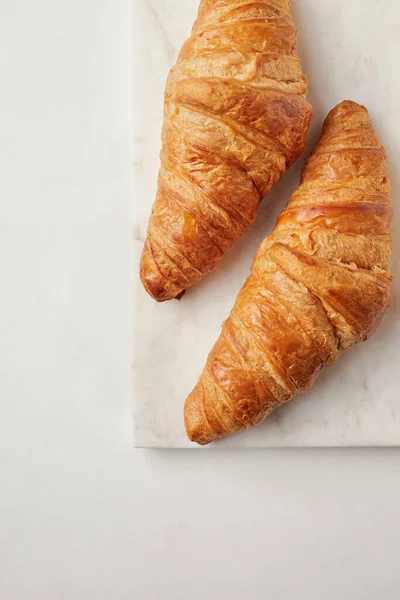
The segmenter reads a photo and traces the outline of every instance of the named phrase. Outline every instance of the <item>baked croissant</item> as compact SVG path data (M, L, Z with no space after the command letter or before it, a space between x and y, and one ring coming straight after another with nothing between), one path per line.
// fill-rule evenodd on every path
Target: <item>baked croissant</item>
M388 267L391 251L389 190L385 153L369 122L367 109L353 102L345 101L334 108L326 118L319 142L304 167L300 186L294 193L280 216L273 232L262 243L256 255L250 275L244 285L213 349L198 383L185 402L185 424L189 439L205 445L219 437L259 424L276 408L287 402L297 394L309 390L322 368L335 362L342 351L369 337L390 304L392 279Z
M261 198L265 195L303 151L312 110L306 99L307 82L296 54L296 30L289 11L289 0L273 0L254 2L247 0L202 0L191 37L184 43L175 66L171 70L166 84L161 157L157 194L150 219L140 267L141 280L148 293L159 302L182 296L183 291L215 268L231 244L254 222Z

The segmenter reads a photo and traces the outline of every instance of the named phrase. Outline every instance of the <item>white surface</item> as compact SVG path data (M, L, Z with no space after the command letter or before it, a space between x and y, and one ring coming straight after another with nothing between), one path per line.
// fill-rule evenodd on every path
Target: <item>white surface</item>
M182 300L157 304L143 291L135 268L135 290L137 318L135 339L138 350L134 370L134 393L135 441L139 447L198 447L187 440L184 430L182 413L184 400L195 384L202 370L208 353L219 334L221 324L228 315L238 292L246 278L259 243L270 232L280 211L299 182L301 166L319 135L323 119L331 108L345 98L365 104L369 110L373 124L387 151L389 175L392 183L393 225L393 269L395 276L393 303L380 327L369 342L356 347L344 355L335 366L323 373L311 391L276 411L261 426L220 441L219 445L236 447L291 446L373 446L400 444L400 371L395 368L400 350L400 274L398 270L400 213L397 202L400 190L399 161L400 122L398 112L400 101L400 83L396 74L398 70L400 5L398 0L385 0L385 10L373 0L363 2L305 0L291 4L299 36L299 52L309 83L309 99L315 109L306 152L264 202L256 224L231 249L216 271L186 293ZM144 0L135 3L133 37L134 74L133 97L134 185L137 206L134 233L137 260L141 250L156 187L164 85L169 67L174 63L181 44L189 34L197 10L198 0Z
M376 600L399 600L400 588L398 564L400 469L400 452L393 450L289 451L140 451L131 449L129 369L130 355L130 204L128 151L129 27L128 2L108 0L72 0L63 3L52 0L0 1L1 74L0 115L0 224L0 600Z

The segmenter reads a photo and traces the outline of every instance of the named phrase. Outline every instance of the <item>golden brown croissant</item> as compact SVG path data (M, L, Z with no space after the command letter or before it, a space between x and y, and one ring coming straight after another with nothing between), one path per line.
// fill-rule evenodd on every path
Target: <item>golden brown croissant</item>
M390 304L392 278L388 270L391 248L389 229L391 215L385 153L368 120L367 109L353 102L345 101L333 109L326 118L319 142L304 167L300 187L294 192L271 234L262 243L253 262L251 274L244 285L213 349L198 383L185 402L185 422L188 438L203 445L219 437L259 424L276 408L290 400L294 395L308 390L323 367L332 364L343 350L369 337Z
M184 290L215 268L227 249L254 221L261 199L303 151L312 110L306 99L307 82L296 54L296 32L289 10L289 0L273 0L254 2L247 0L202 0L191 37L184 43L175 66L171 70L166 84L161 157L157 194L150 219L140 269L142 282L149 294L159 302L181 296Z

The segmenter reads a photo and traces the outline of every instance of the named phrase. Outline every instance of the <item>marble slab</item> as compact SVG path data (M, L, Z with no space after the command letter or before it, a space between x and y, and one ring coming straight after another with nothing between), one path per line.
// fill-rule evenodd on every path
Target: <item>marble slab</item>
M232 247L216 271L186 293L183 300L157 304L142 290L137 267L152 203L155 195L159 156L164 84L168 70L174 63L181 44L189 33L197 11L198 0L133 0L133 83L132 106L134 237L134 361L133 366L134 442L137 447L181 448L196 447L186 439L182 415L183 403L200 374L207 356L246 276L259 243L271 230L281 209L298 183L302 164L318 137L323 118L334 105L345 98L367 105L375 128L387 151L394 217L392 230L394 238L392 269L395 276L393 302L381 325L368 343L358 345L343 355L337 363L322 374L312 390L278 410L261 426L220 441L214 445L237 447L334 446L387 446L400 444L400 378L399 273L400 177L398 166L400 162L400 80L398 76L398 61L400 54L400 5L397 0L351 2L347 1L293 0L292 8L299 35L299 54L309 82L309 99L315 109L305 154L263 202L256 224Z

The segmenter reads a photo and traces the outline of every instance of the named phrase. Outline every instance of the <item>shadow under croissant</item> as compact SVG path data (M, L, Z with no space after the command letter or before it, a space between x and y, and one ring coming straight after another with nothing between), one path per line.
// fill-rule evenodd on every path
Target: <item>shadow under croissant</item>
M268 195L262 201L255 222L228 250L215 270L205 277L199 282L186 290L182 301L187 301L196 295L206 293L208 287L212 287L214 281L222 281L226 278L231 278L237 281L237 289L231 296L231 306L234 303L236 296L250 272L252 262L259 246L262 241L273 229L279 216L291 195L298 185L304 159L299 159L283 176Z
M400 263L399 259L400 255L400 211L396 206L396 201L400 196L400 174L398 166L400 159L400 152L397 140L392 139L391 133L388 129L380 130L379 126L376 128L386 150L387 164L387 171L391 186L390 197L392 201L393 215L391 226L392 246L392 257L390 265L392 274L394 277L392 292L392 307L396 307L397 321L400 327Z
M312 10L308 11L303 10L303 7L298 3L293 2L291 5L291 10L298 34L298 41L297 52L305 74L308 80L308 85L307 98L313 108L313 113L312 120L307 135L307 140L305 148L303 152L301 163L308 158L316 143L320 135L321 127L327 112L324 105L325 96L324 95L325 91L318 80L312 75L316 72L315 65L316 58L308 42L309 36L307 32L316 30L315 16ZM323 44L321 44L319 50L320 54L319 59L325 64L329 64L330 61L322 58L324 50ZM335 101L331 101L329 109L335 104ZM341 101L344 98L338 98L337 101Z

